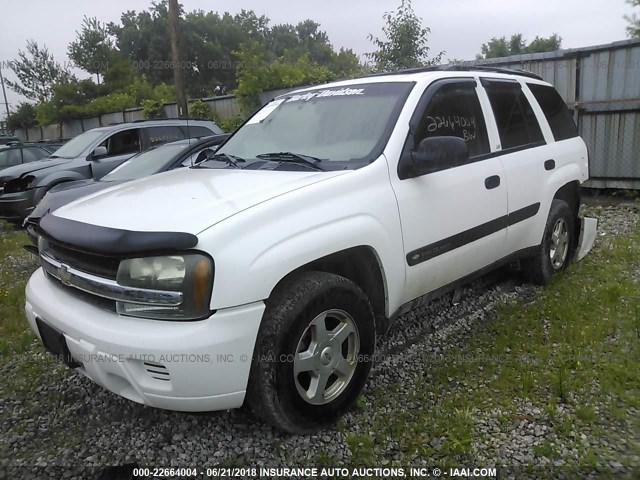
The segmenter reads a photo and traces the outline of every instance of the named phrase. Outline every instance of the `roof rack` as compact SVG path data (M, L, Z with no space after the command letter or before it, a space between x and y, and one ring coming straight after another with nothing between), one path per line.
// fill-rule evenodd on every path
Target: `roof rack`
M368 77L372 77L390 75L395 75L417 73L441 71L466 71L471 72L475 71L486 72L491 72L522 76L539 80L544 80L536 74L524 70L486 66L468 66L456 64L450 64L448 65L440 65L405 69L389 72L379 73L368 75Z
M178 120L201 121L207 121L207 119L191 117L186 117L182 118L178 117L171 117L167 118L159 118L141 119L133 120L130 122L123 122L126 123L140 123L158 121L173 121Z
M448 65L442 70L451 71L472 71L491 72L507 74L516 75L522 76L539 80L544 80L541 76L525 70L519 69L508 68L487 66L469 66L459 65L451 64L453 65Z

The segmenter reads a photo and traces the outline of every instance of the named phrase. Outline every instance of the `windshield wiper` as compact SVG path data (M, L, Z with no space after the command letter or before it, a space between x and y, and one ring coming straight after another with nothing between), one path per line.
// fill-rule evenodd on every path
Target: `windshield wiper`
M198 166L209 161L221 161L225 162L229 165L239 169L243 169L237 162L245 162L244 159L236 156L224 153L216 153L209 156L203 161L197 164L192 168L201 168Z
M270 153L265 153L256 155L257 158L274 161L295 163L304 165L320 171L324 171L326 170L319 165L322 159L307 155L290 152L274 152Z

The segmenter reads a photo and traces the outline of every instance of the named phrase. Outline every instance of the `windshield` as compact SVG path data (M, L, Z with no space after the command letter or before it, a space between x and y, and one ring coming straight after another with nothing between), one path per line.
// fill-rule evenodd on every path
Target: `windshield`
M355 167L370 162L380 155L413 83L401 82L363 84L310 90L279 98L269 103L259 111L218 150L217 154L227 154L247 160L255 160L260 153L291 152L321 159L323 168L330 167L335 162L342 168Z
M59 148L52 157L55 158L61 157L62 158L74 158L80 155L94 142L104 134L104 131L89 130L74 138Z
M162 171L169 166L182 151L186 150L189 145L185 144L164 145L141 153L133 157L111 172L102 178L103 181L119 181L136 179L151 175Z

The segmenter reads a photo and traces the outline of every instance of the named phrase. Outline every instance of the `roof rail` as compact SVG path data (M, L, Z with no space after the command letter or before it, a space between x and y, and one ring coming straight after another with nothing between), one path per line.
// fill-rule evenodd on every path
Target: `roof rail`
M540 80L544 79L538 75L531 72L519 69L508 68L487 66L468 66L452 64L444 67L443 70L448 71L472 71L491 72L515 75L517 75Z
M429 72L442 71L466 71L471 72L475 71L484 72L491 72L516 75L542 80L542 77L530 72L524 70L486 66L469 66L453 64L441 65L404 69L390 72L378 73L367 75L367 77L373 77L389 75L394 75Z
M130 122L124 122L127 123L140 123L156 121L163 121L178 120L201 121L209 121L209 120L201 118L189 117L182 118L178 117L173 117L169 118L159 118L141 119L133 120Z

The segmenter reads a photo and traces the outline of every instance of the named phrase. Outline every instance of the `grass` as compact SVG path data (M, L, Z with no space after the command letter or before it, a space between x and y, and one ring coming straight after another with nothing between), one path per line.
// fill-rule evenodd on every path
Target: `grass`
M16 268L16 264L33 263L29 256L30 254L23 250L22 246L30 242L24 232L10 230L0 233L0 256L3 260L0 267L0 357L11 353L18 353L23 352L27 349L33 338L28 330L24 315L24 286L26 277L22 269Z
M386 439L392 438L401 445L395 452L402 464L421 458L431 464L461 465L477 459L478 447L497 434L480 431L478 426L492 417L502 433L509 433L523 416L523 404L538 407L540 413L531 420L547 426L546 434L532 448L531 455L553 461L559 457L559 444L579 452L575 465L596 465L611 459L623 462L640 449L640 339L640 230L637 226L628 236L615 238L536 292L534 300L526 304L521 300L498 307L495 319L475 327L461 347L446 352L447 361L432 362L430 382L415 378L410 397L411 411L378 419L366 436L347 437L355 464L373 464L387 452ZM368 394L370 411L393 406L394 399L374 390ZM603 441L620 446L622 438L627 440L622 450L609 449ZM587 432L589 447L579 437L580 432ZM490 458L499 458L496 451L483 452ZM508 436L501 443L509 443Z
M480 453L486 458L500 458L498 447L509 443L517 425L524 419L546 427L545 434L537 439L530 452L536 463L545 459L552 462L560 458L563 446L577 451L576 465L593 466L612 458L623 463L631 455L640 455L640 231L637 226L630 234L611 239L546 287L535 291L534 298L520 299L498 307L493 318L475 326L437 361L425 353L423 360L429 367L428 377L412 373L384 389L369 389L355 408L355 426L342 420L336 428L345 435L353 465L379 465L382 459L392 459L393 465L415 465L418 459L430 465L473 465ZM24 317L24 287L30 269L36 267L22 247L29 240L22 231L0 232L0 353L0 399L19 399L27 410L56 404L57 400L34 391L42 381L55 382L55 376L65 376L66 369L48 356L37 342ZM363 431L358 429L358 417L375 417L373 426ZM323 454L310 460L319 465L334 463L329 455ZM394 408L400 395L409 409ZM4 429L7 434L19 431L20 424ZM0 416L0 421L11 418L8 407ZM487 423L498 428L490 431L479 428ZM578 435L585 432L590 443L583 443ZM0 448L1 457L11 453ZM538 414L526 413L536 407ZM373 415L381 411L394 413Z

